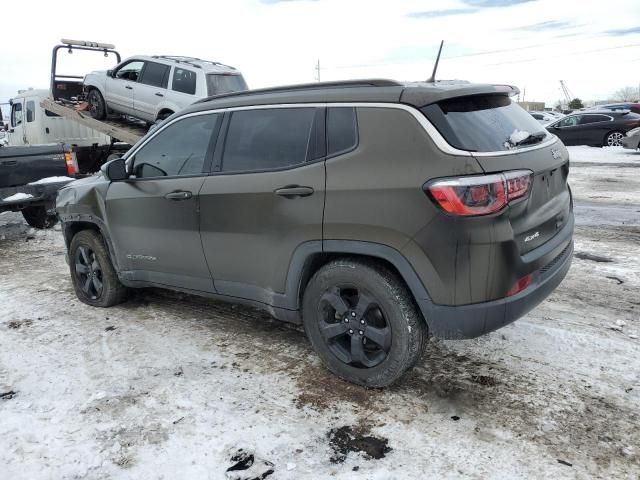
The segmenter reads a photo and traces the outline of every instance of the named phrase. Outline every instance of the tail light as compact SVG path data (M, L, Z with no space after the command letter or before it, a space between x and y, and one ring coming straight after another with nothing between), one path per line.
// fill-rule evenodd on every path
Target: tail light
M530 188L533 172L526 170L519 170L496 174L477 176L466 176L436 180L425 185L425 192L445 211L453 215L466 216L486 215L499 211L506 206L509 202L526 196Z
M64 157L68 176L72 177L73 176L78 173L78 166L75 153L71 152L65 152Z

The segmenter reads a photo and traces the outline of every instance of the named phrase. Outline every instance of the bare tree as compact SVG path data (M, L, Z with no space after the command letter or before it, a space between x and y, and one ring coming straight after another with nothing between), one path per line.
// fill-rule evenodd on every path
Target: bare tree
M640 97L640 92L639 88L628 86L617 90L614 94L614 98L619 101L626 102L635 102L639 101Z

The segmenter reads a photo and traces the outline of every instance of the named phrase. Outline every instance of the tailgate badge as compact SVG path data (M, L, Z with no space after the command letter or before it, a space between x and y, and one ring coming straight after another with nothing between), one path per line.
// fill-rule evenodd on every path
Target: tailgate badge
M551 150L551 154L554 159L558 160L562 158L562 154L560 150L558 149L552 148Z
M539 231L536 231L535 233L526 237L525 236L524 243L529 242L539 237L540 235Z

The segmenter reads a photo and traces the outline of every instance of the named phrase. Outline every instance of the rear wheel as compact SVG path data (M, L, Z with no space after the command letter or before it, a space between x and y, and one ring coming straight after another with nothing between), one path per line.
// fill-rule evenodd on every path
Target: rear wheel
M306 332L314 348L328 369L345 380L369 387L384 387L394 382L406 371L414 366L423 353L427 339L426 326L406 288L396 275L380 265L353 259L342 259L331 262L320 269L309 282L303 298L303 321Z
M42 229L47 229L53 227L58 221L56 215L48 214L46 208L43 206L37 206L33 207L28 207L21 210L22 214L27 223L33 228Z
M604 141L604 146L620 146L622 145L621 141L624 137L623 133L619 131L614 131L607 134Z
M96 119L103 120L106 116L106 106L103 98L100 92L96 89L91 89L87 96L87 101L89 105L89 112L92 117Z
M107 248L101 235L92 230L83 230L75 235L71 242L69 250L69 264L73 284L77 297L83 302L93 306L102 307L109 307L123 302L127 295L127 289L120 282L111 262Z

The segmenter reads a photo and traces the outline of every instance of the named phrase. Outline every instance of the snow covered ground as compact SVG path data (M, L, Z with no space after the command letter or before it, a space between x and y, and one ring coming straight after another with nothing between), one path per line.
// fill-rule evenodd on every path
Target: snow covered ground
M60 231L31 231L18 214L0 214L0 479L179 479L258 478L272 470L267 479L544 478L639 478L640 466L640 155L630 151L572 146L571 182L576 203L576 257L566 280L547 301L515 324L473 341L432 341L421 365L387 390L368 390L341 382L323 369L300 330L272 321L256 310L158 290L138 291L127 304L102 311L77 302L69 281ZM252 470L227 470L232 465L247 466L254 457Z

